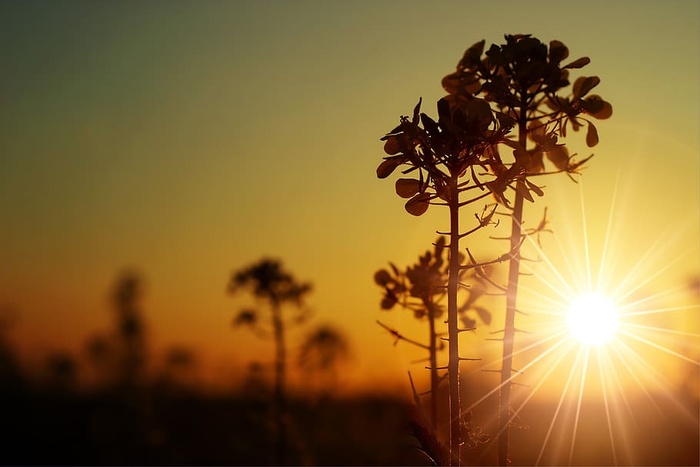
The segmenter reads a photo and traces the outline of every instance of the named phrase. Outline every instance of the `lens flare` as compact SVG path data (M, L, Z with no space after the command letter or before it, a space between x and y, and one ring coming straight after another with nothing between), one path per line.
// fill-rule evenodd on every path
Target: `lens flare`
M520 265L522 274L531 276L520 283L518 306L523 316L518 318L520 336L512 355L517 368L511 377L471 404L470 409L483 403L508 384L522 384L517 401L512 402L512 418L536 409L542 420L531 418L531 429L540 433L538 457L527 460L534 465L589 463L596 459L611 465L636 465L646 454L640 452L639 446L652 445L655 439L645 434L659 425L691 433L697 432L697 392L700 349L698 278L691 289L683 280L686 259L697 254L697 244L687 242L697 223L697 218L661 226L647 234L642 245L637 245L637 234L627 231L626 212L619 209L618 192L620 177L624 172L620 169L608 203L610 210L607 217L598 215L595 223L587 222L583 182L579 180L580 211L568 203L552 207L559 223L545 250L537 236L527 235L524 244L529 250ZM500 360L496 359L485 371L499 371ZM548 221L546 210L542 222Z
M598 293L587 293L574 298L570 304L567 313L567 320L569 331L572 337L582 344L593 346L597 346L608 343L614 338L619 326L619 320L615 304L607 297Z

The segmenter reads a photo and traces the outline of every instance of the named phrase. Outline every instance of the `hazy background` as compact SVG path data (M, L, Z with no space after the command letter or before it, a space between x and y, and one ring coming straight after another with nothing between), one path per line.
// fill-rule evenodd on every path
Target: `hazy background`
M609 288L629 276L627 291L654 275L635 295L662 294L657 307L697 304L697 295L664 293L698 275L700 192L700 95L700 4L695 1L450 1L431 3L415 1L154 1L2 1L0 11L0 306L15 311L18 319L9 338L30 362L58 349L81 353L88 335L113 327L108 292L123 267L136 267L148 281L144 308L154 354L172 343L191 347L201 356L206 380L230 381L250 359L271 357L271 345L230 327L231 318L245 301L225 294L229 273L265 255L278 257L301 279L314 282L314 320L339 325L351 338L354 358L344 377L344 388L406 387L406 369L421 372L403 346L391 347L391 338L374 323L378 317L420 338L422 331L408 313L379 311L380 292L371 275L390 260L403 267L430 246L437 228L446 228L446 213L436 208L418 220L406 213L389 180L377 180L374 172L383 155L380 138L423 97L426 112L435 115L435 101L444 95L439 80L452 71L466 48L477 40L500 43L504 34L531 33L545 42L558 38L569 47L572 59L588 55L593 62L580 72L602 77L598 92L614 105L614 117L597 125L601 140L579 186L562 176L545 181L547 197L530 212L533 224L547 205L556 237L543 237L544 250L566 281L578 284L585 268L580 190L583 194L591 261L596 271L609 224L609 241L603 274ZM526 291L557 295L535 277L523 279L522 308L537 308ZM658 325L697 332L697 319L668 314ZM501 253L492 241L469 245L482 258ZM589 155L581 134L569 139L571 152ZM546 276L552 268L534 265ZM464 210L465 223L474 214ZM481 340L489 329L476 332Z

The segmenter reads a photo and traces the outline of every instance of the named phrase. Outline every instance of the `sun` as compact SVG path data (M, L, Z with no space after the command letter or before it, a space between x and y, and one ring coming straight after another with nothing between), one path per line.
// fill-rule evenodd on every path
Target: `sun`
M598 346L609 343L615 336L619 326L618 312L615 305L611 299L599 293L588 293L578 296L570 302L566 315L570 334L576 341L589 346Z

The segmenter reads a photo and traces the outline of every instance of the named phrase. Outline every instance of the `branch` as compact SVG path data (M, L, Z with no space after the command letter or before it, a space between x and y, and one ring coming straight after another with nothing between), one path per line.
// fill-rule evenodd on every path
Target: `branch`
M496 283L492 280L485 274L481 273L479 269L477 269L477 274L480 278L484 280L497 289L504 293L508 291L507 287L500 285ZM491 294L486 294L489 295L493 295ZM496 294L499 295L503 295L501 294Z
M476 327L471 327L469 328L458 328L457 331L459 333L464 332L468 332L473 331L477 329ZM445 341L449 341L449 338L445 337L440 337L440 340Z
M493 209L488 212L487 211L489 205L486 205L480 215L474 213L475 217L479 223L476 227L462 234L458 234L458 238L461 239L487 226L492 223L491 219L492 219L496 211L496 205L493 205ZM493 224L499 225L499 221L498 221Z
M484 292L484 295L487 296L497 296L502 297L507 295L507 290L504 290L500 292ZM500 289L500 286L496 286L499 287Z
M375 321L383 328L388 331L391 335L395 337L394 346L401 340L405 341L426 350L430 350L430 347L417 341L411 339L404 336L397 331L389 327L378 320Z
M559 122L569 117L569 114L564 113L560 117L552 118L541 124L530 127L528 129L529 132L542 127L545 127L554 123ZM558 113L562 112L561 110L557 110L550 113L539 116L534 120L541 120L542 118L549 117Z
M479 222L481 223L474 228L467 231L458 235L458 238L461 239L468 236L477 231L487 226L487 224Z
M467 252L472 262L471 264L460 266L460 270L465 270L479 268L487 265L499 263L507 261L513 258L518 252L524 241L523 237L518 244L507 253L493 260L488 261L484 262L477 262L472 255L467 247Z
M479 189L483 191L485 183L478 182L482 184L478 185L473 185L466 187L461 187L461 185L460 184L459 193L460 193L475 189Z
M481 267L478 267L474 270L477 277L485 281L502 292L497 294L492 294L487 292L486 295L505 295L507 292L507 287L496 283L485 273Z
M500 216L509 217L509 218L512 217L512 213L508 212L500 212L496 211L495 214ZM509 236L508 239L510 238Z
M522 174L526 177L530 177L557 174L562 173L566 173L575 183L579 183L570 175L573 174L581 174L577 170L595 155L592 154L580 161L576 162L570 163L566 168L554 171L548 171L536 173L526 173ZM569 161L576 156L576 154L572 154L569 159Z
M416 390L410 371L409 370L408 375L412 391L414 397L414 401L416 405L421 411L422 413L422 406L420 398Z
M460 208L467 205L482 199L492 194L490 193L493 193L489 190L481 195L459 203L458 206Z
M516 332L519 332L527 334L533 334L529 331L522 330L520 329L514 328L515 333ZM501 333L505 331L505 329L501 329L499 330L493 331L488 334L496 334Z
M521 261L523 261L535 263L541 262L542 260L541 258L533 259L521 256Z
M538 226L532 229L525 230L524 233L525 236L529 236L536 235L537 240L537 244L541 247L541 243L540 234L544 232L553 233L553 231L546 226L548 226L547 209L545 206L543 216Z

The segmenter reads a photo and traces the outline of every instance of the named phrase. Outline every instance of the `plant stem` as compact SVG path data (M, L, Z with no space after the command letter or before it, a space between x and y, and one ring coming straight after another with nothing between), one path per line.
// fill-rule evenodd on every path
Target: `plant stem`
M520 271L520 255L519 246L522 235L523 197L520 193L526 188L524 180L521 176L516 182L517 186L511 220L510 251L514 252L509 262L508 285L506 295L506 309L503 342L503 349L501 375L501 388L499 394L498 452L498 464L503 467L508 465L510 410L510 401L512 370L512 362L514 346L516 304ZM519 123L519 143L525 148L527 133L527 123L525 111L521 109Z
M460 266L459 261L459 195L457 179L457 174L453 174L450 180L449 208L450 214L450 245L448 288L448 340L449 360L448 364L450 420L450 465L460 465L460 456L461 434L460 424L461 414L459 378L459 351L458 346L459 340L457 294L458 290Z
M280 303L273 303L272 308L272 315L275 343L276 347L275 376L272 414L274 426L274 452L273 465L284 465L285 457L285 421L286 413L284 389L285 385L286 355L286 351L284 339L284 329L281 317Z
M520 253L516 250L510 261L509 269L508 288L506 298L506 310L503 340L503 350L501 374L501 386L499 400L499 427L498 458L500 467L508 465L509 428L510 420L510 397L512 370L512 358L514 346L514 339L515 329L514 325L520 261ZM511 242L511 250L518 248L521 232L523 197L516 194L512 221ZM523 182L519 180L515 183L522 184Z
M438 377L437 360L437 337L435 329L435 316L431 309L428 315L429 325L429 340L431 391L430 393L431 401L431 413L430 417L431 427L436 436L438 425L437 421L438 399L438 393L437 393L439 381Z

